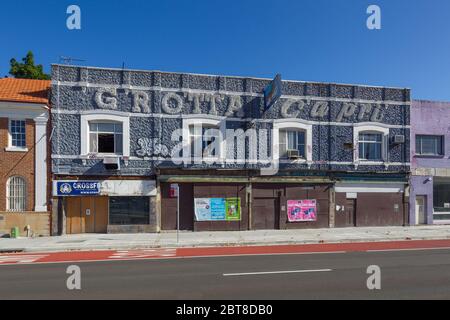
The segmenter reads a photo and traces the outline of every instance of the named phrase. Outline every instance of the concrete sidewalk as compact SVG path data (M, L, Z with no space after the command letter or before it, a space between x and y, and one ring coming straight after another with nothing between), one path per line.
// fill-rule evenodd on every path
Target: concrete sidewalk
M265 245L331 243L370 242L410 240L427 240L450 239L450 226L391 227L349 228L323 229L293 230L234 231L222 232L180 232L178 243L176 232L170 232L143 234L86 234L36 238L22 238L14 239L4 238L0 239L0 252L18 251L33 252L42 252L80 250L87 251L91 250L159 248L170 247L196 247L219 246Z

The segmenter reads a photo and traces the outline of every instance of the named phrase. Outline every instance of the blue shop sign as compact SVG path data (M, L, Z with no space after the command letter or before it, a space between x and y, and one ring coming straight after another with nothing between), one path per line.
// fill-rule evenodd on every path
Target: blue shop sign
M88 195L100 195L100 183L97 181L61 181L57 183L57 196L67 196Z
M266 111L281 97L282 93L282 86L281 75L277 74L275 78L271 81L263 91L264 95L264 111Z

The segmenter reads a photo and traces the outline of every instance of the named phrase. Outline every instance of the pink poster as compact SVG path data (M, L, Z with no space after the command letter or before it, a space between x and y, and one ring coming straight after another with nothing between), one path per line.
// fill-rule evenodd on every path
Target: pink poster
M287 208L288 218L289 222L314 221L317 221L316 206L316 200L287 200Z

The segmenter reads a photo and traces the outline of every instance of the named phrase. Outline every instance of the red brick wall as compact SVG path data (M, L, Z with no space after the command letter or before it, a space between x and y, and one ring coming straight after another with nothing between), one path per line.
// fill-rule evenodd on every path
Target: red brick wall
M28 148L28 152L9 152L4 149L8 147L8 118L0 118L0 211L6 211L6 184L9 177L17 175L22 177L26 180L27 194L27 202L26 211L33 211L35 206L34 199L35 179L34 181L35 157L35 152L34 148L35 138L35 130L34 121L30 119L26 121L26 147Z

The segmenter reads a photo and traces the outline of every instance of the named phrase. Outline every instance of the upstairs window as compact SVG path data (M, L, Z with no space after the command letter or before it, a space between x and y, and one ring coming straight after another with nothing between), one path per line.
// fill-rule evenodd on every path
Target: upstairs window
M383 136L381 133L367 132L360 132L359 135L359 160L376 161L383 161Z
M10 128L11 143L11 147L18 148L25 148L26 146L26 141L25 124L25 120L10 120Z
M429 135L416 135L416 155L435 156L440 156L444 154L443 149L443 136Z
M89 153L110 154L123 154L123 128L122 123L118 122L89 122Z
M287 129L280 129L279 132L279 155L281 159L287 159L289 153L297 151L300 158L306 158L306 136L305 131L301 130Z
M216 126L204 124L189 125L189 135L191 151L191 158L215 158L219 157L220 129Z
M7 186L7 210L15 212L20 211L26 211L26 184L24 178L17 176L15 176L8 179Z

